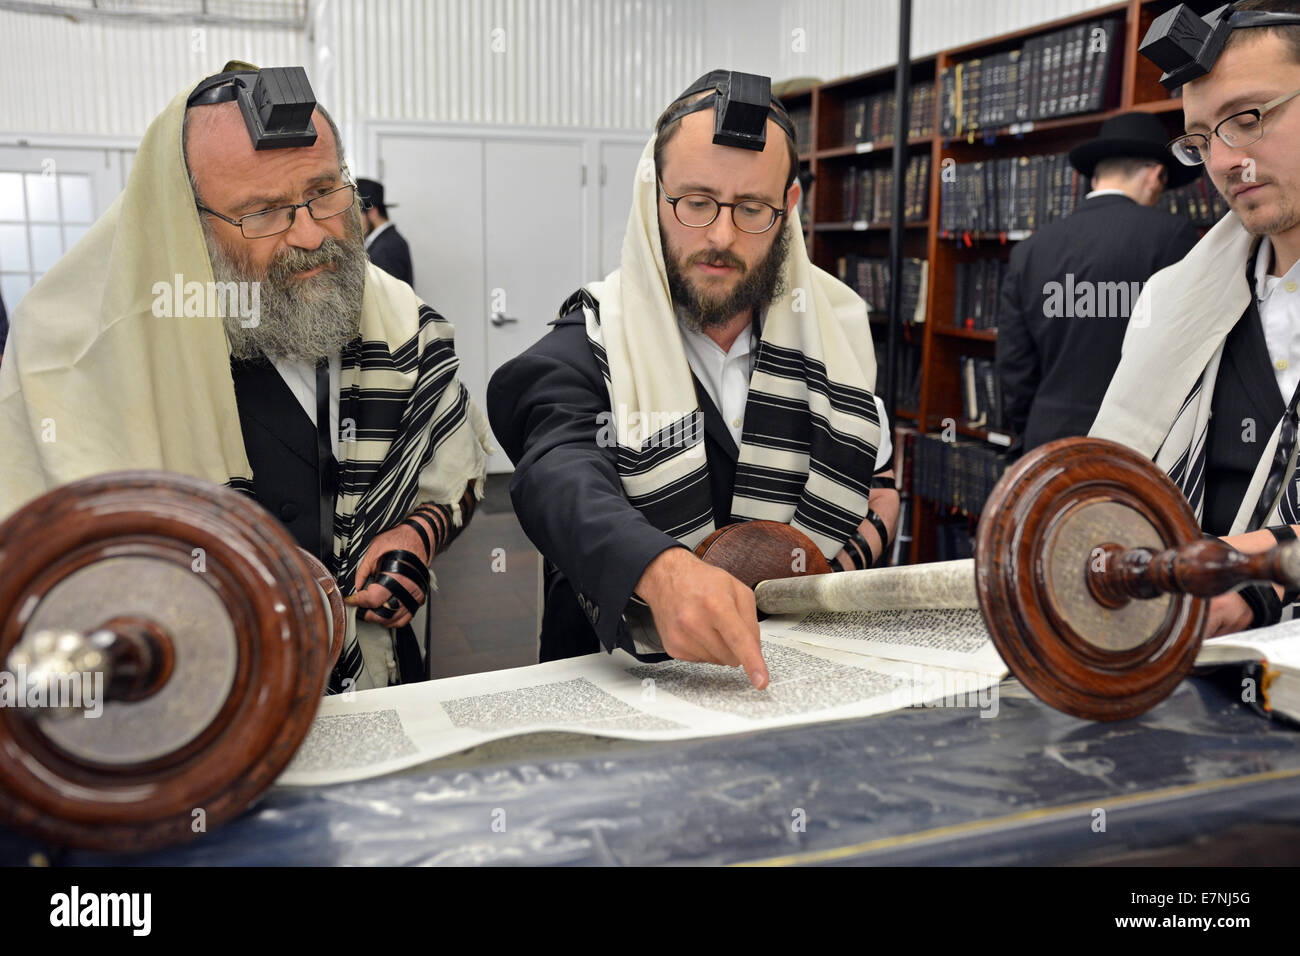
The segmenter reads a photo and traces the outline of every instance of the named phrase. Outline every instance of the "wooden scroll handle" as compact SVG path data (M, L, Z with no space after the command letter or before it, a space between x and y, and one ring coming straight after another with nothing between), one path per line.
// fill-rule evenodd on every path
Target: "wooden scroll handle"
M1257 581L1282 584L1286 588L1300 588L1300 542L1291 542L1256 554L1245 554L1216 538L1195 541L1162 551L1146 548L1127 549L1115 543L1102 544L1093 550L1086 573L1090 593L1102 606L1118 609L1134 599L1150 599L1166 593L1184 593L1208 598L1224 593L1242 584Z
M783 523L766 520L737 522L717 529L696 546L695 555L704 561L731 574L752 590L762 581L814 574L830 573L831 567L812 541L799 530Z
M27 637L11 652L6 661L6 669L17 677L19 699L28 699L32 693L47 701L61 700L60 688L73 674L94 680L93 686L102 686L105 701L137 701L149 697L163 686L171 675L176 660L172 638L155 622L140 617L116 617L88 632L43 629ZM67 715L78 711L59 707L42 709L44 714ZM101 674L102 684L94 679Z

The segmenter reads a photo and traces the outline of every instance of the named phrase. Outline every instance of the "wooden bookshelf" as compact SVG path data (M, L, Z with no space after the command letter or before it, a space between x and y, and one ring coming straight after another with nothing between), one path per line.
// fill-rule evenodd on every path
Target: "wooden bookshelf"
M932 135L908 137L907 153L931 157L926 219L905 224L904 256L928 261L924 324L902 326L901 349L919 348L921 367L919 407L911 408L901 394L894 427L916 427L919 435L948 431L1004 449L1015 437L962 422L961 357L993 358L997 331L960 328L953 324L957 264L985 258L1008 258L1015 243L1031 235L1027 230L953 233L941 230L941 172L945 159L960 164L1017 156L1041 156L1064 153L1097 135L1102 122L1122 112L1139 109L1159 116L1172 138L1182 130L1181 98L1171 97L1159 83L1160 71L1136 52L1153 19L1172 7L1175 0L1127 0L948 50L912 62L911 83L934 83ZM1117 92L1096 111L1003 125L949 136L942 135L943 73L960 63L1020 50L1030 39L1112 17L1121 20L1115 39L1119 75ZM874 71L825 83L785 100L787 106L809 110L812 143L801 143L801 159L815 175L804 225L811 258L834 275L840 258L847 255L888 258L890 225L884 222L844 222L842 198L846 171L864 164L889 168L895 146L890 142L845 142L845 112L857 97L893 90L894 66ZM937 502L914 498L911 510L911 562L935 560L939 524L975 520ZM872 328L883 342L889 320L873 312ZM1208 0L1190 3L1202 15L1222 3Z

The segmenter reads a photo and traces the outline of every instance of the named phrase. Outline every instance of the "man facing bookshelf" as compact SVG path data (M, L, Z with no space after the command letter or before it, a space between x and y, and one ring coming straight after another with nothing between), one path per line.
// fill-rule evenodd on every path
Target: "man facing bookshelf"
M1154 208L1166 188L1178 188L1201 174L1177 161L1168 151L1166 134L1159 120L1150 114L1132 111L1103 122L1098 137L1075 148L1069 155L1070 164L1091 183L1091 190L1069 216L1048 224L1013 249L1001 289L996 357L1005 426L1019 437L1011 452L1026 452L1057 438L1087 435L1119 358L1133 303L1150 275L1182 258L1198 241L1198 233L1188 220Z
M1183 62L1149 34L1142 49L1167 70L1161 81L1170 89L1182 84L1185 133L1169 145L1180 161L1205 170L1231 209L1182 261L1154 275L1137 303L1120 362L1090 434L1122 442L1154 458L1185 494L1206 533L1219 536L1243 552L1255 552L1295 538L1300 519L1300 494L1295 453L1300 401L1300 3L1266 0L1228 5L1208 15L1200 29L1186 8L1169 11L1186 19L1181 28L1214 40L1227 36L1216 58L1214 41ZM1211 600L1207 637L1295 617L1297 593L1256 584Z

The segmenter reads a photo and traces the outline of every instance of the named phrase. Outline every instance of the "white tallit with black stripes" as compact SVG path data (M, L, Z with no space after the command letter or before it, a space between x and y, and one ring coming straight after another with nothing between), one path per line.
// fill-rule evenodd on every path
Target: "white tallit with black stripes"
M1255 240L1231 211L1183 259L1152 276L1134 305L1119 364L1089 435L1121 442L1154 459L1185 494L1199 521L1203 517L1210 411L1227 335L1249 306L1252 290L1246 275ZM1300 490L1295 479L1296 457L1293 449L1278 492L1268 502L1262 501L1282 426L1281 420L1266 440L1259 440L1259 460L1229 533L1237 534L1274 524L1300 524ZM1251 522L1258 507L1264 520Z
M418 504L431 502L447 506L457 527L463 520L459 503L471 478L478 498L484 493L488 423L457 377L458 360L453 347L453 326L416 297L411 287L368 263L360 335L341 354L340 402L339 481L334 524L334 573L345 595L351 593L357 569L374 537L398 525ZM355 628L381 629L381 625L359 622L350 631L330 683L330 693L361 685L363 662ZM416 618L416 633L423 629L423 613Z
M827 558L835 556L865 518L881 426L872 394L876 368L865 302L850 289L809 262L797 215L791 214L783 226L792 232L783 293L765 314L746 407L732 506L733 520L768 519L790 524L806 533ZM638 175L619 269L566 303L565 312L580 304L584 307L587 334L609 391L612 419L606 433L617 439L619 476L630 502L655 526L692 548L714 529L701 412L669 293L658 227L655 177ZM653 170L653 136L643 152L639 168Z

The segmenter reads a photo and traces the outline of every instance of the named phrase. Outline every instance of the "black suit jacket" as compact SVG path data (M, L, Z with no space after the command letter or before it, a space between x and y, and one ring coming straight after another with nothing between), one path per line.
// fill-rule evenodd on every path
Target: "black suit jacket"
M682 545L653 526L628 501L616 470L617 449L597 444L600 416L609 412L608 392L587 338L581 310L555 319L552 330L522 354L501 366L490 378L486 405L496 437L515 465L510 487L514 508L524 530L545 558L541 660L546 661L617 647L635 652L621 618L647 565L666 549ZM716 526L729 523L738 448L703 386L695 383L704 421L704 443Z
M1062 285L1058 301L1088 311L1088 303L1077 298L1082 283L1091 283L1095 293L1100 283L1144 283L1154 272L1183 258L1200 238L1189 221L1139 204L1124 196L1106 195L1083 201L1070 216L1047 225L1013 249L1001 292L997 335L996 360L1007 427L1019 436L1023 452L1060 437L1087 435L1117 366L1128 321L1128 316L1046 316L1049 282ZM1094 310L1100 299L1107 300L1106 312L1114 303L1108 295L1094 296ZM1066 296L1070 273L1076 297Z
M375 240L367 250L370 260L385 271L408 284L413 285L413 271L408 243L398 232L396 227L390 224Z

